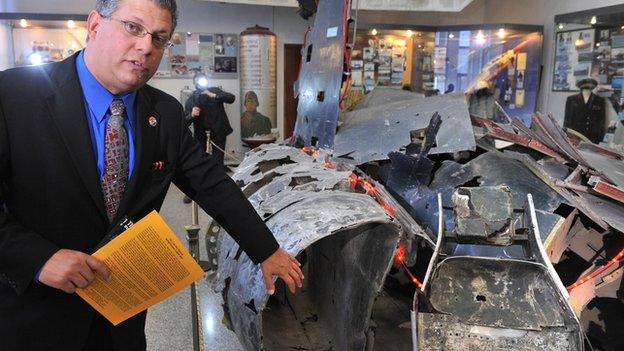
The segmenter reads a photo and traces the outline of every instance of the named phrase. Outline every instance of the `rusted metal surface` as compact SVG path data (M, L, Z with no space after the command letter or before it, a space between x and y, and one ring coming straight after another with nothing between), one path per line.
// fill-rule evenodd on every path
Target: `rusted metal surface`
M601 180L597 180L593 186L593 190L598 193L613 199L622 203L624 203L624 190L614 186Z
M490 120L475 116L471 116L471 118L473 125L479 126L487 129L489 135L493 136L493 137L511 142L527 147L562 161L564 160L562 156L539 141L530 138L530 137L517 134L506 130L494 122Z

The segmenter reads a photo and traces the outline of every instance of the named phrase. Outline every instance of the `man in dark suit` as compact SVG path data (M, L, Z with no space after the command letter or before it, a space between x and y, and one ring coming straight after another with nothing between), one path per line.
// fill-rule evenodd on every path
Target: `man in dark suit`
M104 263L89 255L106 234L125 216L135 221L161 206L171 181L192 198L233 236L253 262L260 264L269 293L273 292L272 274L279 275L293 292L303 277L297 261L280 248L270 232L236 185L193 139L186 127L182 106L172 97L145 84L155 73L176 23L176 0L96 0L96 10L89 14L87 25L89 40L85 50L59 63L0 72L0 203L5 202L0 212L0 349L10 350L145 350L144 312L114 327L74 293L76 289L88 286L97 274L107 278L111 274Z
M193 124L194 136L199 143L207 147L207 132L210 132L211 141L218 147L212 149L212 156L217 163L222 166L224 165L224 153L227 135L233 132L223 105L224 103L231 104L235 101L235 96L216 87L208 87L208 79L206 75L200 72L194 75L193 81L196 89L188 99L185 104L185 114L188 121Z

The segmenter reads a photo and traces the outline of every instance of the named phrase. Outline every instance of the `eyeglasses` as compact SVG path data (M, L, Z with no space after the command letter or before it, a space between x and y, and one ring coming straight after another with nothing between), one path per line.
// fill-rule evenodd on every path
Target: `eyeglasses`
M133 36L141 38L145 37L148 34L150 34L152 38L152 44L155 48L160 49L164 49L169 48L174 45L168 37L162 36L149 32L145 27L140 24L130 21L118 19L111 16L107 16L101 15L102 18L118 21L118 22L122 23L124 28L127 33Z

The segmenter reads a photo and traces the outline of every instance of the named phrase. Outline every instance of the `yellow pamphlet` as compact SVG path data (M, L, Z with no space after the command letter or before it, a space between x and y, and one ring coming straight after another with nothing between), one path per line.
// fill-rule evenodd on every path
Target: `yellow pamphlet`
M93 254L93 256L105 262L112 274L109 283L98 275L86 289L77 289L77 294L80 296L114 325L118 324L170 296L196 281L205 273L157 212L153 211Z

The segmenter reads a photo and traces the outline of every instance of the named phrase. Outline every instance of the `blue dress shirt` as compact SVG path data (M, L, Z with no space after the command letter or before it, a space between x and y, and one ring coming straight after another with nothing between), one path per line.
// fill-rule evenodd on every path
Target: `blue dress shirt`
M81 51L76 60L76 67L79 80L83 93L83 97L87 113L86 116L90 130L93 149L96 159L99 176L101 181L104 174L104 144L106 127L110 114L109 107L114 98L120 98L124 103L127 117L123 123L128 135L129 151L128 179L129 181L133 173L135 158L134 131L133 130L136 92L132 92L121 96L116 96L112 94L100 84L86 66L84 59L84 51Z

